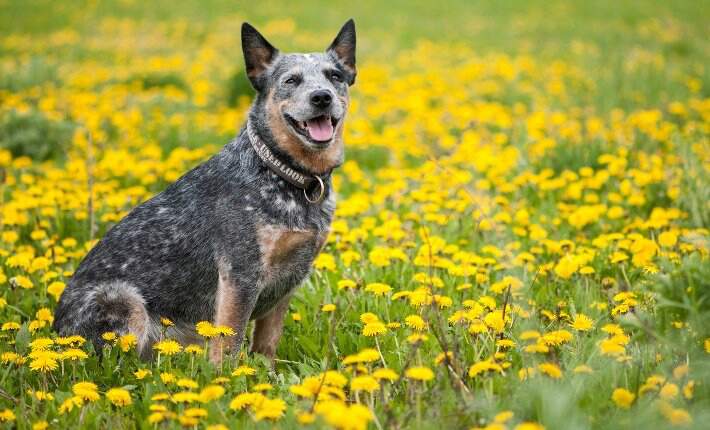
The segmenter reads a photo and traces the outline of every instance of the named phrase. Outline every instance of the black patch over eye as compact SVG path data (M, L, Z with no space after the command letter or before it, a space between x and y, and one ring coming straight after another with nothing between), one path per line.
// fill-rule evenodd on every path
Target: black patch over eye
M336 71L332 71L331 73L330 71L330 79L337 82L343 82L343 76L340 72Z

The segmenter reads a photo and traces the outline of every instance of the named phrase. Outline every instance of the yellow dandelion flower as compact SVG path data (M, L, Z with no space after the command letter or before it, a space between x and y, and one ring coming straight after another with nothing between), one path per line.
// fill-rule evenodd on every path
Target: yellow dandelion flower
M411 379L425 382L430 380L434 378L434 372L427 367L421 366L410 367L410 368L406 370L405 375L407 378Z
M3 409L5 410L0 411L0 422L11 422L16 420L16 416L12 410L8 409Z
M179 353L182 349L181 345L177 342L173 340L167 339L169 340L164 340L157 343L153 345L153 349L157 350L159 353L170 356Z
M121 407L126 406L132 404L132 400L130 394L130 392L125 389L121 388L112 388L107 391L105 395L113 405Z
M271 399L265 398L260 402L254 404L254 416L256 421L267 419L270 420L277 420L282 417L286 409L286 403L281 399Z
M617 406L624 409L629 409L634 400L636 396L632 393L626 389L622 388L618 388L613 391L612 395L612 399Z
M224 387L217 385L208 385L201 390L199 394L199 401L203 403L207 403L220 398L224 395L225 391Z
M364 376L358 376L352 379L350 384L351 390L356 391L365 391L370 393L379 389L379 384L377 379L371 376L366 375Z
M399 375L393 370L388 368L380 368L373 371L372 375L375 379L380 380L386 380L391 382L395 381L399 379Z
M546 374L550 377L554 379L558 379L562 377L562 372L560 368L556 364L552 363L542 363L538 365L539 372Z
M392 288L388 285L383 283L371 283L366 285L365 290L367 292L373 293L376 296L382 296L391 292Z
M593 325L593 320L587 316L580 313L575 316L573 321L570 325L572 328L578 331L588 331L592 329Z
M135 377L139 380L141 380L152 374L152 373L150 370L146 369L139 369L133 373Z
M425 321L418 315L410 315L405 318L405 324L409 327L413 329L418 331L422 331L426 329L427 325Z
M337 282L337 288L340 290L346 289L345 290L349 289L353 289L357 288L357 284L355 281L347 279L343 279Z
M387 328L385 326L382 322L376 321L378 322L372 322L367 324L363 327L362 334L365 336L370 337L379 335L383 334L387 332Z
M253 391L258 392L262 392L269 391L273 389L272 385L268 383L258 383L260 384L255 384L252 388Z
M251 367L242 365L237 368L232 372L232 376L251 376L256 374L256 369L255 369Z

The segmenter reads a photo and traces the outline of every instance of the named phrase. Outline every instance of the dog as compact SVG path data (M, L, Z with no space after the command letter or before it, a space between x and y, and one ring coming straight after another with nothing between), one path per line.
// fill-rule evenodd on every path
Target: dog
M231 328L235 335L210 338L210 361L222 362L222 352L240 352L250 319L255 321L250 351L268 356L273 361L292 294L310 273L313 260L325 244L335 208L331 174L344 160L343 127L349 103L349 90L357 75L355 54L356 42L355 25L352 19L345 23L325 53L285 54L273 47L254 27L245 22L240 29L246 74L256 92L247 120L236 138L209 160L190 171L152 198L138 206L108 231L99 243L87 254L68 283L56 309L53 327L62 336L77 334L89 339L100 352L104 333L133 334L137 340L136 348L142 359L151 359L154 345L163 335L161 317L173 321L164 334L184 344L203 342L194 329L200 320Z

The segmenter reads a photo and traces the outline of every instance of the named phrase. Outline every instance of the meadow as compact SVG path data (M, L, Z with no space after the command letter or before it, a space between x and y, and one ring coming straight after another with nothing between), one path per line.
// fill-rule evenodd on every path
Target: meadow
M312 428L361 429L467 429L706 428L710 418L710 53L708 1L494 1L286 2L201 1L185 2L0 0L0 279L0 429ZM282 51L324 50L344 21L353 16L358 26L358 73L345 133L346 161L333 177L339 203L328 243L315 262L313 274L292 299L274 369L264 357L239 354L216 367L207 360L209 339L220 333L202 324L203 344L179 345L167 337L157 344L153 362L138 360L134 337L107 333L102 359L81 337L58 337L51 329L54 306L83 256L122 216L216 152L239 131L253 95L243 70L238 26L247 19Z

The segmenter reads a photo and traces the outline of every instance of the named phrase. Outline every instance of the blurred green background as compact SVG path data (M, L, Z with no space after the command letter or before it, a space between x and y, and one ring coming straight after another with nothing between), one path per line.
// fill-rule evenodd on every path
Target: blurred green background
M506 1L474 1L456 0L438 1L408 0L299 1L295 2L275 1L208 0L198 1L79 0L68 2L45 0L12 1L5 0L0 3L0 27L5 32L47 33L67 26L83 33L91 33L102 18L113 17L154 22L184 19L192 25L209 25L224 16L241 16L257 25L279 18L291 18L305 31L336 31L338 25L351 17L355 18L360 32L360 47L363 53L376 52L393 47L404 48L412 45L419 39L467 43L483 51L526 52L564 54L573 40L583 40L605 51L618 51L631 46L641 46L654 50L659 47L654 32L680 33L680 39L673 38L660 47L662 52L676 56L680 60L686 57L708 54L708 14L710 0L657 1L653 0L609 1L512 0ZM287 40L279 40L284 48L296 48ZM239 23L235 22L235 33L239 30Z
M282 50L310 51L323 49L347 18L353 17L357 23L359 61L386 61L421 40L468 45L478 53L531 54L537 59L568 60L591 71L597 82L597 96L594 104L603 111L616 107L628 107L639 101L653 105L669 101L668 93L678 92L669 83L691 75L704 82L708 81L708 68L698 64L707 64L710 57L709 0L658 1L654 0L612 1L542 1L538 0L484 1L361 0L349 1L266 1L262 2L213 0L196 1L80 0L65 2L46 0L11 1L1 0L0 5L0 27L4 33L38 36L69 29L87 37L101 31L107 20L127 20L137 27L182 22L191 36L192 46L184 46L185 52L193 52L218 28L230 38L229 44L234 46L234 65L240 67L239 27L242 20L248 20L262 30L273 43ZM97 57L101 61L102 49L87 49L86 44L76 43L75 48L56 51L63 61ZM43 76L7 77L0 67L0 89L15 86L12 81L22 80L41 81ZM638 56L638 63L661 63L663 67L650 67L644 70L626 71L623 64ZM10 62L14 57L34 54L0 46L0 58ZM280 21L291 31L274 31L266 24ZM140 57L142 45L125 48ZM701 89L701 96L708 96L708 87ZM42 74L31 69L25 75ZM39 57L46 54L37 46Z

